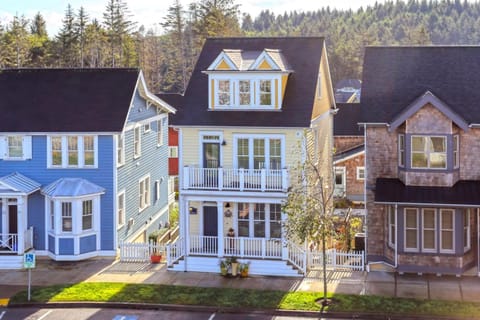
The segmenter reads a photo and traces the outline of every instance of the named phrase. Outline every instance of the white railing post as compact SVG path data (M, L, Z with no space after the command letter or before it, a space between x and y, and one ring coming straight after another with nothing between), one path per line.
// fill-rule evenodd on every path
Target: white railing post
M265 191L266 189L266 169L261 169L261 191Z
M218 168L218 189L221 191L223 188L223 168L219 167L221 168Z
M171 256L171 244L167 244L166 247L166 262L167 266L171 266L172 262L170 261L172 261Z
M183 189L189 189L189 167L187 166L186 165L183 169L183 183L181 187Z
M286 169L282 169L282 191L286 192L288 189L288 170Z
M244 190L245 180L245 170L242 168L240 168L239 171L239 187L240 191L242 191Z

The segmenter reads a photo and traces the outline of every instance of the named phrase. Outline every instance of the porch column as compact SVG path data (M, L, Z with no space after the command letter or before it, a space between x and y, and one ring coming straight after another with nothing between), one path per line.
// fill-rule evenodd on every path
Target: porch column
M0 232L2 235L2 240L3 242L7 241L8 225L8 201L7 203L8 199L6 198L0 198L1 204L2 204L1 209L2 209L0 213L1 215L2 226L2 230L0 230Z
M18 197L17 200L17 236L18 241L17 246L18 254L23 254L24 252L24 237L25 231L26 219L25 215L27 214L27 210L25 210L25 205L24 198L22 197Z
M222 201L218 201L217 204L217 208L218 224L217 228L218 230L217 235L218 233L218 251L217 253L218 257L223 257L225 252L224 247L224 202Z
M184 243L185 254L186 256L189 251L189 231L188 233L189 227L189 211L188 200L186 200L184 196L180 195L179 202L180 222L179 220L180 232L180 238L183 239Z

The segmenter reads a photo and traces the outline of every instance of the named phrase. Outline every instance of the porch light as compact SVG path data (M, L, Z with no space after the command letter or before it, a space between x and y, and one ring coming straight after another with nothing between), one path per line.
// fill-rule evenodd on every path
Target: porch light
M197 214L197 208L193 207L189 207L189 213L192 214Z
M224 216L227 217L231 217L232 215L232 211L229 209L228 209L224 212Z

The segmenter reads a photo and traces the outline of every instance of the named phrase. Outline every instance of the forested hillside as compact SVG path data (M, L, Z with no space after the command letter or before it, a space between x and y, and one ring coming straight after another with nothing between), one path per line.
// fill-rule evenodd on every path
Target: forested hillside
M132 22L133 18L124 0L107 0L102 20L91 19L85 9L66 6L62 29L56 35L48 35L45 20L40 12L33 17L24 17L21 13L5 24L0 26L0 68L35 67L141 67L153 92L183 92L205 37L227 36L325 36L333 80L360 77L364 45L370 45L468 44L477 45L480 41L480 3L455 0L426 0L390 1L354 11L342 11L325 8L312 12L297 11L276 15L267 10L254 17L242 12L242 7L234 0L196 0L184 8L178 0L171 0L168 14L159 21L162 27L161 35Z

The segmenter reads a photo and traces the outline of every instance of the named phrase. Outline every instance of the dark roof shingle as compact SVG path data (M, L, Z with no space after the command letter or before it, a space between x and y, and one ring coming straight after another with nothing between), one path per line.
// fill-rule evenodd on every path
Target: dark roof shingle
M3 132L118 132L122 130L132 99L139 73L139 69L9 69L0 71L0 111L2 122L0 129Z
M372 123L389 123L406 107L427 91L431 92L469 123L480 123L480 113L477 106L480 99L480 64L478 60L480 56L480 46L426 46L422 47L366 47L363 71L361 107L362 111L361 122Z
M334 136L363 136L363 126L359 126L358 123L360 119L360 105L357 103L336 103L337 111L334 117Z
M166 98L177 109L177 113L169 121L174 125L231 126L284 127L309 127L313 108L317 78L324 42L324 37L290 37L248 38L213 38L207 39L201 52L184 96L181 100L181 105L175 105L173 101ZM247 51L262 51L266 49L276 49L281 50L282 54L288 62L293 71L289 77L281 111L208 111L208 75L203 73L215 59L224 49L239 49ZM164 95L158 95L163 99Z

